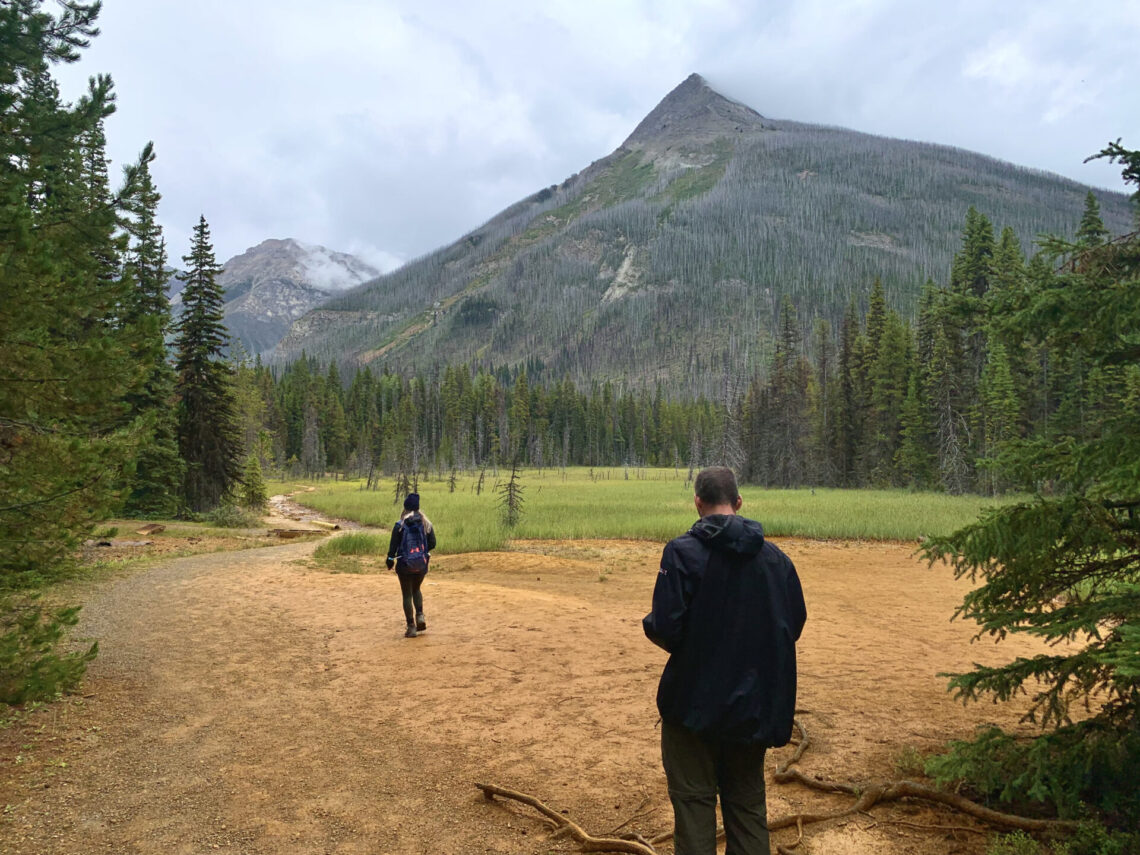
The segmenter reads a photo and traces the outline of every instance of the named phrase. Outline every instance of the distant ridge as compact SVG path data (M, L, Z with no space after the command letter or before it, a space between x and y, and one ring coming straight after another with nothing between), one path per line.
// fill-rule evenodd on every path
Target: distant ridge
M225 262L218 281L224 290L224 321L228 328L233 346L239 346L251 356L270 351L289 330L292 322L326 303L337 294L375 278L381 271L357 257L293 239L268 239ZM180 305L181 282L172 278L169 287L176 312Z
M277 361L295 360L301 352L351 368L367 365L407 373L459 362L527 369L536 381L570 379L585 386L600 381L686 393L722 394L726 368L752 371L766 364L781 298L790 295L806 327L818 316L837 325L849 300L862 301L878 277L893 305L912 312L925 281L945 282L971 205L991 219L997 229L1011 226L1028 252L1039 233L1073 234L1081 215L1088 186L955 148L770 118L713 90L697 73L675 88L642 120L618 149L556 185L541 189L451 244L331 301L296 321L270 356ZM1131 212L1124 195L1097 190L1105 223L1114 233L1128 230Z

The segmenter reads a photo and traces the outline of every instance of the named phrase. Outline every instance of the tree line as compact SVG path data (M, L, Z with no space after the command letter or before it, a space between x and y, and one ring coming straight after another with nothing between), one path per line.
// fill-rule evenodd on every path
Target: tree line
M651 390L611 381L580 387L567 378L546 385L531 381L533 366L450 365L433 373L404 376L365 367L344 381L339 364L305 357L283 368L245 361L237 367L245 442L263 465L311 476L460 470L515 463L531 466L600 465L698 467L712 463L733 466L747 481L769 486L894 487L994 494L1032 487L1034 482L1002 465L1002 450L1012 439L1091 435L1114 387L1107 371L1025 335L1014 323L1019 299L1056 273L1047 251L1027 258L1011 227L997 232L986 215L969 208L946 286L926 285L913 323L888 303L882 283L875 279L860 308L852 300L837 330L823 317L801 321L791 297L783 298L770 355L762 372L732 363L708 366L716 396L685 397L659 383ZM1091 249L1109 242L1094 193L1089 193L1074 245Z

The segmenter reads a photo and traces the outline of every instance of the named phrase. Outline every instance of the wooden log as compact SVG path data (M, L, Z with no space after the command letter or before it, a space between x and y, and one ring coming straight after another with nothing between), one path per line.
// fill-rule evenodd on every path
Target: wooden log
M327 533L321 530L299 529L272 529L267 532L267 536L275 537L283 539L292 539L302 537L308 535L323 535Z

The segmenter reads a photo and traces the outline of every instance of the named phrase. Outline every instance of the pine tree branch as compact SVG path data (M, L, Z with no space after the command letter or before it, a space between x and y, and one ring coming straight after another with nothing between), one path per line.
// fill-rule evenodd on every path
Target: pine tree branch
M68 496L76 494L90 489L98 484L103 480L103 476L101 475L92 481L70 490L47 497L43 499L18 504L6 507L0 508L0 513L7 513L17 511L22 511L26 509L52 503Z

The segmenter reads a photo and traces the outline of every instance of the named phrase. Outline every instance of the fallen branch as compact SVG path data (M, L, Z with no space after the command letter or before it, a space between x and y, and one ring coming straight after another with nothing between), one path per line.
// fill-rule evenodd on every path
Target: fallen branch
M908 780L893 781L861 790L850 783L829 781L806 775L790 767L800 759L810 744L810 738L804 725L797 719L794 724L800 735L800 742L791 758L779 766L773 777L777 783L795 782L823 792L844 793L857 796L857 801L851 808L831 814L817 815L800 815L778 819L768 824L770 829L790 827L802 816L805 824L842 817L878 804L913 798L945 805L989 824L1001 827L1029 831L1076 831L1077 823L1072 821L1049 819L1033 819L991 809L956 794L943 791Z
M514 800L529 805L554 822L558 827L556 834L571 836L578 842L583 852L622 852L637 855L658 855L657 851L651 847L636 841L616 838L603 838L593 837L572 821L534 797L526 794L492 785L476 783L476 787L482 791L486 799L491 800L496 796Z

